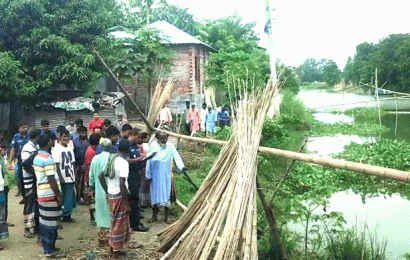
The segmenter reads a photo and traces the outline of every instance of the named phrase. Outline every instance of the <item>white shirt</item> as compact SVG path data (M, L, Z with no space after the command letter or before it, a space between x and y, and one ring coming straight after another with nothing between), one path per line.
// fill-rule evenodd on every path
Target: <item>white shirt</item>
M74 166L75 159L73 147L69 145L65 147L58 143L56 143L52 152L52 156L56 164L59 163L59 165L60 171L65 183L74 183L75 181Z
M120 187L120 177L127 179L129 174L129 165L128 161L121 157L117 157L114 162L114 164L115 176L111 179L107 177L106 176L107 189L109 194L114 195L118 194L121 192Z
M23 162L29 158L34 152L38 150L38 146L35 144L30 140L29 142L24 145L22 149L21 156L22 162ZM29 173L22 169L23 177L24 188L27 189L33 188L32 187L34 183L33 176Z

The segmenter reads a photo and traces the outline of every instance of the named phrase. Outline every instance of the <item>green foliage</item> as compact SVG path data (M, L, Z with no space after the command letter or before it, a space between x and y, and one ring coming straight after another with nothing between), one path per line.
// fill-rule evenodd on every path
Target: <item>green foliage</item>
M336 63L332 60L328 60L324 66L323 67L323 78L326 83L330 86L333 86L340 82L341 78L341 72L338 67Z
M92 90L95 82L101 75L91 51L105 41L108 28L119 23L122 16L120 8L115 0L88 0L60 1L40 0L36 1L26 0L12 1L0 0L0 22L2 26L0 33L0 50L9 52L8 56L1 57L16 61L3 63L6 67L1 70L8 71L16 69L17 74L8 81L2 89L2 97L7 96L11 99L21 98L25 96L37 101L40 94L44 98L44 94L62 86L68 89L74 89L88 91ZM18 85L21 90L5 92L3 96L3 89L10 89Z
M283 64L278 64L277 62L276 67L277 71L278 79L281 84L282 89L291 91L292 93L296 95L299 91L300 89L301 83L299 79L296 74L295 70Z
M367 226L364 226L363 230L359 231L355 227L336 234L327 233L329 243L324 251L324 259L336 260L349 259L378 260L382 260L387 259L386 246L387 248L387 240L380 242L377 237L376 232L372 233Z
M119 75L120 79L128 79L138 73L141 78L147 82L151 82L154 76L154 72L161 64L163 70L159 72L166 73L169 66L169 59L172 54L169 47L161 43L161 38L159 33L157 30L149 29L140 29L136 34L135 39L111 39L111 52L107 60L114 72Z
M282 93L283 95L283 99L280 108L281 114L280 118L281 122L287 124L292 125L296 129L300 130L305 128L309 128L309 124L313 121L312 111L309 110L301 99L297 98L295 94L291 91L285 89Z
M357 44L355 57L349 59L344 69L343 76L346 81L349 81L355 84L364 83L372 84L375 79L375 70L377 67L378 75L378 82L385 85L384 88L397 90L406 92L410 91L408 87L409 85L410 67L409 63L410 59L410 34L392 34L385 38L380 40L379 43L375 44L365 42L358 45Z
M312 128L309 134L312 136L330 136L339 134L352 135L367 136L371 136L389 131L387 127L378 124L363 122L365 123L338 123L332 124L317 121L313 123Z

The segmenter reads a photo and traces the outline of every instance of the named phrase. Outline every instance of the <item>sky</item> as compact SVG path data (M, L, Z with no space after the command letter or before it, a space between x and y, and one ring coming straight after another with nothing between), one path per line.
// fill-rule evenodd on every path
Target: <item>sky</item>
M398 33L410 33L410 0L371 1L367 0L271 0L271 6L275 9L273 25L275 56L282 61L285 65L297 67L308 58L319 60L323 58L334 60L342 70L349 56L353 56L357 45L365 41L375 43L391 34ZM236 12L243 17L243 22L258 22L254 29L259 35L262 47L268 47L267 35L262 32L266 23L265 0L209 0L205 1L193 0L166 0L170 4L178 5L182 8L188 8L190 13L197 19L206 18L219 18L226 17Z

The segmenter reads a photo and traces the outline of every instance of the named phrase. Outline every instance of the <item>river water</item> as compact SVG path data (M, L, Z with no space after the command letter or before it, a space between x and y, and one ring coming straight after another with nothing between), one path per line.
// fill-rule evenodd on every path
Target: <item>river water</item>
M410 252L410 201L398 195L394 195L390 197L381 196L368 199L363 203L360 196L348 191L334 194L330 199L330 210L342 212L346 221L348 226L354 226L363 227L363 223L368 225L370 231L377 231L378 237L380 241L384 238L388 240L387 245L388 259L405 259L403 255ZM322 156L329 156L340 153L344 150L344 146L352 142L360 143L374 141L380 138L385 138L410 141L409 128L410 130L410 112L404 111L404 113L398 114L387 114L381 118L381 123L390 129L390 132L377 136L358 136L340 135L332 137L320 137L308 139L307 150ZM328 112L333 109L344 109L358 107L367 107L378 106L373 97L351 93L330 93L318 90L311 91L301 91L297 97L303 100L306 106L318 112L314 115L317 120L328 123L347 122L347 123L360 122L360 118L353 118L348 116L332 114Z

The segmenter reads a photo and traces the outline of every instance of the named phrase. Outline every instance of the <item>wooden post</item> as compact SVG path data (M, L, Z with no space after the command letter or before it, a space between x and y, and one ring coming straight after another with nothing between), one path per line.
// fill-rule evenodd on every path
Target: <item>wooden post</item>
M154 129L149 122L138 106L135 102L127 92L126 90L111 70L106 64L98 52L99 51L94 50L93 52L95 55L97 59L103 67L110 75L115 81L118 86L124 94L126 98L130 101L136 110L139 115L142 119L148 128L152 133L154 130Z
M285 251L278 231L276 222L274 214L272 209L266 202L265 196L260 186L260 184L258 178L256 178L257 191L263 207L266 215L266 217L271 228L271 232L273 239L272 247L273 247L274 254L276 255L276 259L280 260L284 260L287 259L287 255Z

